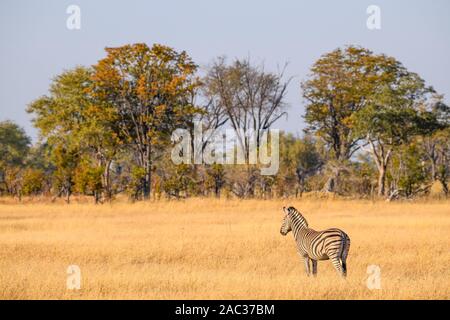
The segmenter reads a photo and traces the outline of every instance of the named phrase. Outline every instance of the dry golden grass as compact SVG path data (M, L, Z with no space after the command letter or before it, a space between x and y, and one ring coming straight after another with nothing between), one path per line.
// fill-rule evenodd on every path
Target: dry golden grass
M87 204L0 204L0 299L115 299L119 298L154 299L412 299L449 299L450 292L450 202L412 203L391 203L362 201L320 200L289 201L285 200L253 201L193 199L179 202L118 203L99 206ZM282 217L281 207L288 204L295 206L303 212L314 229L340 227L348 233L352 241L348 261L349 275L347 280L340 279L328 261L319 262L318 278L306 278L291 235L283 237L278 233ZM382 274L382 290L369 290L366 285L367 267L371 264L380 265ZM81 290L75 291L66 289L67 267L72 264L78 265L82 271Z

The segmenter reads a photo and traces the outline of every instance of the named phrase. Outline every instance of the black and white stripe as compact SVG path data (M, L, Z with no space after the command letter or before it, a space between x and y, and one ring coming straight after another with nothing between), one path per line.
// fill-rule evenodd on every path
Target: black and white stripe
M308 223L301 213L293 207L283 208L285 215L280 232L283 235L287 235L288 232L292 231L297 245L298 252L304 260L306 272L308 276L311 274L310 261L312 265L312 274L317 275L317 261L330 259L334 267L341 276L346 277L347 272L346 261L348 255L350 244L350 239L345 232L337 228L333 228L322 231L316 231L308 227Z

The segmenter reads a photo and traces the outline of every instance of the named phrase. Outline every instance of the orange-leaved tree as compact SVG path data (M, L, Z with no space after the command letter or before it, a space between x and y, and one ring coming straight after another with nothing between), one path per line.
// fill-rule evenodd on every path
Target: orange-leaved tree
M144 175L141 188L144 200L150 197L152 165L158 149L167 146L172 131L178 127L187 127L187 122L201 109L194 107L194 97L200 83L195 74L197 67L185 51L180 53L169 47L157 44L151 47L140 43L113 48L106 48L107 56L95 65L92 80L92 95L116 110L117 117L117 124L124 138L124 143L134 151L138 165L143 169Z

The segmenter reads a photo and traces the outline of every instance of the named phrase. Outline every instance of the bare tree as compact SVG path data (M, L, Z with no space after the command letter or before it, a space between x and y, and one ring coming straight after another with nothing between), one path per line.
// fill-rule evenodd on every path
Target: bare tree
M211 108L227 119L235 132L238 144L244 152L245 163L249 165L250 153L253 142L258 150L261 145L263 136L276 121L286 114L285 110L286 106L284 99L287 91L287 87L291 79L284 80L285 65L283 69L277 73L266 72L263 64L256 66L251 64L250 59L237 59L228 65L224 57L220 57L213 62L204 78L205 88L204 92L211 104ZM246 180L254 186L253 171L248 165L248 173L252 175ZM257 141L251 141L252 137ZM251 137L248 132L253 133Z

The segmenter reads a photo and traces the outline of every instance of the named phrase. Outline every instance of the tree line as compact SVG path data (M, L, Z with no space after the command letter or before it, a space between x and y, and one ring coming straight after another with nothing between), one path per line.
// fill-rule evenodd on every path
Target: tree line
M216 58L203 73L186 52L179 52L165 45L132 44L114 48L106 48L106 56L91 67L78 66L63 72L52 80L48 93L32 101L27 108L39 133L39 141L32 145L24 130L11 121L0 122L0 194L18 197L43 195L54 198L64 197L68 203L73 194L92 196L96 203L113 200L118 194L126 194L131 200L205 196L251 198L300 197L306 192L323 192L362 197L409 198L428 194L436 185L443 196L447 196L450 171L450 110L443 98L417 74L408 70L395 58L356 46L347 46L322 55L312 66L308 75L298 86L304 101L306 126L301 136L283 132L280 136L280 165L277 175L262 176L256 165L193 164L174 164L170 158L173 130L180 128L194 132L195 123L200 123L205 132L215 132L225 127L234 129L246 159L250 156L249 138L241 133L250 130L256 134L256 146L260 149L260 137L276 126L278 120L287 114L286 92L291 79L285 76L285 68L277 72L266 71L263 64L254 64L248 59L235 59L230 62L224 57ZM209 143L205 139L202 149Z

